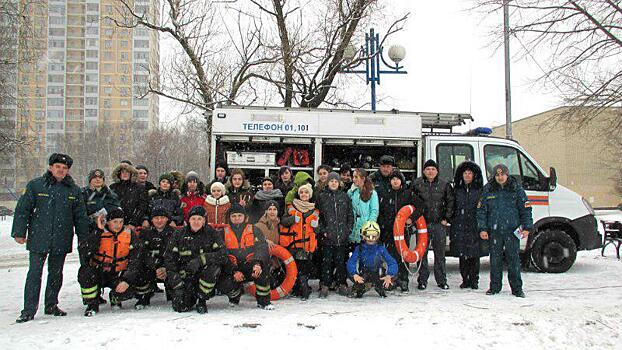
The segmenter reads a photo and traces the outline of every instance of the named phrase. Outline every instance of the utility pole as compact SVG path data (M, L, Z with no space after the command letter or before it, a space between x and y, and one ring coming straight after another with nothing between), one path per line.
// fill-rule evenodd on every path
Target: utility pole
M509 32L510 31L509 24L509 0L504 0L503 7L503 16L504 22L503 26L504 34L504 56L505 78L505 98L506 120L506 139L512 139L512 128L511 105L511 92L510 69L510 61Z

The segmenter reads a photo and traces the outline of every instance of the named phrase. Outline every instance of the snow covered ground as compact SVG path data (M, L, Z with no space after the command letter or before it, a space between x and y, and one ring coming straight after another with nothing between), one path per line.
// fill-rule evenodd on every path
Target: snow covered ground
M483 295L488 283L489 264L487 259L482 259L480 290L459 290L458 259L448 258L449 291L437 289L431 276L429 289L422 292L414 290L407 296L390 295L387 299L381 299L372 291L359 301L331 294L327 300L318 300L316 294L307 302L291 299L275 302L277 309L273 311L257 310L251 297L245 296L240 306L232 309L228 307L225 297L217 297L208 303L209 313L201 316L193 312L182 314L174 313L161 293L155 297L151 308L140 311L132 310L133 303L126 303L124 310L112 312L106 304L101 313L91 318L84 318L76 276L78 265L75 253L68 258L60 304L70 315L59 318L38 314L34 321L23 324L13 323L22 306L23 286L27 269L24 249L13 242L9 235L11 222L0 222L0 343L0 349L71 348L96 348L153 347L200 348L225 347L231 349L293 348L298 349L319 348L364 349L381 347L476 349L480 348L535 349L547 348L622 349L622 263L610 253L601 258L599 251L580 252L572 269L563 274L522 273L527 299L513 298L506 281L501 294L493 297Z

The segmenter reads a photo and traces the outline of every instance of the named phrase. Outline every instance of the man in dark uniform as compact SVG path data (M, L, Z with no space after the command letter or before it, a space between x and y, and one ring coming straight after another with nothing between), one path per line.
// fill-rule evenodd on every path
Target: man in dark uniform
M206 210L201 206L195 206L188 212L188 224L172 236L164 257L164 264L166 271L166 289L171 293L173 310L179 312L188 312L196 305L196 311L201 314L207 313L206 301L215 295L215 288L222 274L230 275L222 271L228 267L224 241L221 231L217 231L206 224Z
M166 278L166 269L164 265L164 256L168 243L172 236L176 234L175 229L169 225L170 217L170 213L165 207L155 207L151 212L150 224L149 228L144 229L140 234L140 238L144 245L143 260L144 265L141 274L141 279L143 283L136 285L136 296L138 300L136 305L136 309L141 309L151 304L150 300L154 293L159 291L157 283L164 283Z
M74 230L80 240L87 236L89 225L89 221L80 189L68 174L73 162L72 158L64 154L55 153L50 156L48 170L43 176L30 181L27 185L26 190L17 203L11 236L20 244L27 243L26 247L29 252L29 266L24 293L24 308L16 322L20 323L32 320L38 309L42 272L45 261L48 260L48 276L45 294L45 314L57 316L66 316L65 312L58 307L58 295L62 285L63 275L63 268L66 255L72 251L72 246Z
M486 294L491 295L497 294L501 291L502 285L504 254L508 265L508 278L513 295L524 299L525 295L522 288L522 281L520 271L520 238L526 238L533 229L532 210L526 194L524 190L514 177L510 176L507 166L498 163L493 169L493 177L484 188L477 210L477 220L481 239L489 240L490 262L490 287Z

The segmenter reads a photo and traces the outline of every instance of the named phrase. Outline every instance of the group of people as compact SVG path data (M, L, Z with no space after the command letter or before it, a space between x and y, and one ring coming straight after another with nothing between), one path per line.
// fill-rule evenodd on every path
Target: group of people
M482 172L474 162L466 161L457 167L453 184L439 179L439 168L434 160L425 161L423 175L409 185L391 155L382 156L379 170L370 175L365 169L351 169L346 163L335 173L330 166L322 165L317 168L317 181L305 171L294 172L287 166L281 167L276 178L264 177L259 188L253 189L241 168L229 170L223 163L216 166L214 179L205 186L195 171L184 175L175 171L160 175L157 187L148 181L149 173L147 167L124 161L113 170L111 186L107 186L104 172L98 168L89 173L88 186L81 190L68 173L73 161L68 155L55 153L50 156L48 172L29 182L16 207L12 235L19 244L27 244L30 262L24 296L24 308L16 322L32 321L38 308L43 266L49 260L44 313L61 317L67 314L57 306L65 255L71 252L73 232L77 234L80 265L78 276L86 316L96 315L101 304L109 303L114 308L121 308L122 302L136 298L135 309L147 307L155 293L162 292L157 283L164 283L166 296L175 311L207 313L207 301L218 293L226 295L232 307L239 303L245 282L254 282L258 308L273 309L269 295L283 277L280 264L269 254L273 246L280 246L288 250L296 263L298 274L291 294L305 300L312 294L309 279L319 279L319 298L327 298L332 290L342 295L358 298L372 288L383 298L388 290L409 291L409 268L394 245L393 229L397 212L407 204L417 208L406 222L406 232L417 233L413 223L422 215L425 219L434 255L434 277L439 288L448 289L445 265L445 247L448 235L453 249L460 256L461 288L478 289L479 257L490 250L491 280L488 296L501 292L503 263L507 260L510 285L514 296L524 297L520 275L519 243L533 228L530 205L523 189L502 163L495 166L488 184L484 187ZM427 250L419 267L417 289L427 289L429 274ZM104 288L110 288L108 302L102 296Z

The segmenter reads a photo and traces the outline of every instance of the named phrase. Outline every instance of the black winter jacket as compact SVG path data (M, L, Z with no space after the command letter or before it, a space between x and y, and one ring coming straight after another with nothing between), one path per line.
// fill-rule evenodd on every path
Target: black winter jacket
M162 231L158 231L155 227L151 227L142 231L140 235L141 240L144 246L144 266L150 270L155 270L164 266L164 255L168 245L169 241L173 235L177 234L175 229L174 229L167 224Z
M170 215L171 221L175 222L179 226L184 224L184 215L178 190L170 190L165 192L158 188L159 189L149 191L149 199L150 197L149 208L144 219L147 220L151 217L151 211L156 208L161 207L166 208Z
M147 193L144 186L136 182L136 170L131 166L124 163L118 166L114 169L112 178L113 177L116 181L108 187L116 193L119 198L121 206L124 212L124 223L127 225L140 226L147 212L149 201ZM122 170L126 170L132 174L130 180L124 181L120 180L119 175Z
M483 243L479 235L477 220L477 207L483 186L483 179L481 170L477 164L469 161L460 164L457 168L454 181L455 187L454 191L455 201L454 211L450 233L450 244L452 252L462 257L479 257ZM467 185L463 180L463 174L467 169L472 171L474 174L473 182Z
M417 178L414 182L412 187L414 196L416 195L423 199L425 205L424 216L428 224L435 224L439 223L443 220L450 222L453 215L454 200L451 185L437 176L432 182L429 181L424 177Z
M354 221L352 203L348 195L340 189L333 191L327 188L324 192L320 193L318 199L316 208L320 211L319 225L317 232L319 241L322 245L337 246L344 246L348 244Z
M413 222L417 220L424 213L425 207L423 200L417 196L409 189L402 185L401 189L395 190L391 187L383 191L379 192L379 212L378 221L381 231L381 240L384 244L393 242L393 228L397 213L403 207L407 205L413 205L416 209L411 216Z
M184 227L173 234L170 239L164 257L164 266L167 272L167 285L173 288L177 288L184 283L184 280L193 276L209 265L218 265L225 269L228 265L228 258L227 260L223 233L219 230L215 230L206 224L200 231L193 232L189 226Z

